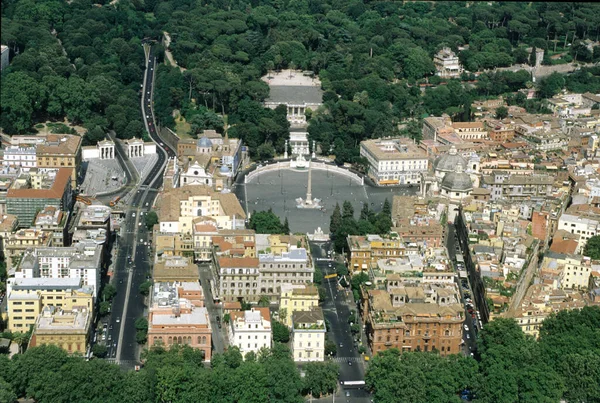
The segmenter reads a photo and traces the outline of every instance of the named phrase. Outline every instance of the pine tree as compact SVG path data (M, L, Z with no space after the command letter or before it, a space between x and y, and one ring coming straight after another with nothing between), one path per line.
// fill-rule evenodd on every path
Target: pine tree
M284 221L283 227L282 230L283 234L288 235L290 234L290 231L289 224L287 216Z
M368 203L364 203L360 213L360 220L368 220L369 218L369 208Z
M330 219L330 234L335 234L337 230L341 225L342 220L341 211L339 204L340 203L336 203L336 205Z
M342 218L345 219L349 218L353 218L354 213L354 209L352 205L349 201L344 201L342 211Z
M382 212L385 215L391 218L391 205L388 199L386 198L383 205Z

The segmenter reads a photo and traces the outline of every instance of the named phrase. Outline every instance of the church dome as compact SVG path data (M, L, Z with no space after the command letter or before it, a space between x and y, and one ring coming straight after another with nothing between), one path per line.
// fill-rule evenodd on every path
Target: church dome
M464 171L464 166L460 163L456 165L454 171L446 174L443 179L441 184L441 188L449 192L465 192L473 190L473 184L470 175Z
M203 148L207 148L212 147L212 143L207 137L203 137L199 139L197 143L197 146Z
M449 152L435 159L433 166L435 171L445 172L449 173L454 172L456 168L459 163L464 166L462 167L467 166L467 162L462 156L458 154L456 149L453 145L449 151Z

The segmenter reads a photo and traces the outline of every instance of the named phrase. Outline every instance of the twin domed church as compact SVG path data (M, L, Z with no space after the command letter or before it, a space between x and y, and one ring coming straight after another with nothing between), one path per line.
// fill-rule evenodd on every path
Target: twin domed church
M438 157L434 161L433 166L434 176L425 176L421 181L421 190L422 196L433 195L438 195L445 198L458 201L470 195L474 187L479 187L480 171L480 158L474 153L470 155L468 160L459 154L453 145L448 152Z

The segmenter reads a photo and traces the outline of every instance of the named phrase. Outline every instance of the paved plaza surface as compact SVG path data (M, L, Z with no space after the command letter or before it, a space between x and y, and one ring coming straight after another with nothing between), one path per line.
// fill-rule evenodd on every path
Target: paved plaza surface
M329 218L337 202L341 205L347 200L354 205L356 219L364 203L368 203L373 210L380 211L387 197L391 204L393 195L410 195L418 193L418 187L408 188L378 188L364 185L346 176L329 171L319 170L312 170L312 194L313 198L321 199L323 210L315 209L300 209L296 207L296 199L300 197L305 198L307 189L308 170L300 171L288 169L283 169L275 171L266 172L250 179L248 184L240 183L236 186L235 192L246 212L267 210L271 208L282 220L287 217L292 232L312 232L320 226L325 233L329 231Z
M152 168L157 164L158 158L158 154L147 154L142 157L138 157L130 158L131 161L138 173L141 178L145 177Z
M109 192L120 188L123 184L125 176L121 167L116 159L108 159L104 160L98 159L93 159L82 163L84 179L81 186L81 193L86 195L93 196L99 193Z

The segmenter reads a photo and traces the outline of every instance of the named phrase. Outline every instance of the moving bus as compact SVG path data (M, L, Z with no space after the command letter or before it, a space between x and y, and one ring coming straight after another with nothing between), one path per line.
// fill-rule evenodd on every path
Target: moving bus
M364 380L362 381L341 381L340 383L343 385L344 389L357 389L364 388L365 386L365 382Z

